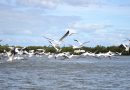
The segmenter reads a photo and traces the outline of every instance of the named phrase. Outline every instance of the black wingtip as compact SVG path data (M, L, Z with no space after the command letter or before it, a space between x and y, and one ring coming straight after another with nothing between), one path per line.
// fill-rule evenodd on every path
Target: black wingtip
M74 41L79 41L75 39L74 39Z
M70 32L68 29L67 34Z

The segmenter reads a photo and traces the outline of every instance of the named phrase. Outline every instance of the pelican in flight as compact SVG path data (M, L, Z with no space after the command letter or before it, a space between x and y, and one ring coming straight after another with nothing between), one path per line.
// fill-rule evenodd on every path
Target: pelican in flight
M107 58L112 59L112 57L117 59L119 58L113 57L117 55L118 54L110 51L109 51L105 53L100 53L96 54L96 57L99 57L97 58L102 57L106 57L104 58L109 57Z
M125 51L129 51L130 47L130 46L123 44L122 44L125 49Z
M77 55L72 55L74 54L70 55L64 55L63 58L64 56L63 60L67 59L71 59L73 57Z
M128 38L127 38L123 41L128 41L130 44L130 39Z
M79 45L79 46L72 45L73 49L75 49L80 48L84 46L84 44L91 42L90 41L82 43L79 41L75 39L73 40L75 41L80 44Z
M48 40L48 41L52 43L53 41L54 43L52 44L55 44L55 46L59 46L63 41L63 38L64 40L67 36L72 35L69 30L57 41L44 36L43 37Z
M58 41L48 38L44 36L44 38L48 40L51 45L56 51L56 52L60 52L61 51L60 46L61 43L62 45L63 40L68 36L72 35L74 33L70 33L69 29Z
M22 49L18 48L14 46L8 48L10 48L10 51L7 52L6 50L3 51L7 54L8 60L6 61L10 61L10 62L17 59L18 60L23 60L24 58L19 55L22 55L23 53ZM16 57L16 55L17 55L17 56Z
M78 42L80 46L83 46L85 44L91 42L89 41L82 43L79 41L75 39L74 41Z
M56 52L60 52L61 51L60 46L59 48L56 44L52 43L49 39L49 42L51 45L56 51Z
M8 60L6 61L12 61L13 60L15 55L16 55L16 48L14 47L8 47L11 49L8 53L5 49L4 51L7 55L8 56Z

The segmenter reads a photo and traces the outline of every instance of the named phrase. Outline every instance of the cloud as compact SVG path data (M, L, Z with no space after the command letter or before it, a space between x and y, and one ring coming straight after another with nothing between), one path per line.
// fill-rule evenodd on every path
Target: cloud
M127 0L127 1L120 2L122 1L118 0L113 0L115 1L111 0L61 0L63 4L64 3L72 6L86 7L130 7L130 1Z
M93 24L79 23L74 23L71 27L70 25L70 29L80 31L92 31L93 32L94 31L106 29L112 27L112 25L106 24Z
M16 30L15 29L13 30L8 31L10 30L3 30L5 29L1 30L0 34L3 35L32 35L32 31L30 30Z
M0 3L1 4L8 5L6 6L19 7L27 7L25 8L30 7L38 8L47 9L53 9L58 5L59 1L60 0L1 0Z
M61 2L63 2L69 5L76 6L86 7L93 6L99 6L103 5L103 1L102 3L101 0L64 0Z
M23 34L29 35L34 34L32 35L37 35L48 32L49 33L57 33L57 31L64 31L67 26L68 28L68 25L76 21L80 20L80 17L76 16L67 16L61 15L63 16L53 15L45 15L37 14L25 13L27 12L21 13L17 12L8 10L1 10L0 13L0 17L3 17L0 20L0 24L1 30L0 34L7 35L5 34L10 35L8 34L12 35ZM36 32L38 33L35 33Z
M46 10L53 10L57 8L57 7L59 8L58 6L66 5L67 6L80 7L95 8L107 8L105 7L109 8L122 7L126 7L126 8L130 7L130 2L128 1L124 1L121 3L115 0L116 1L110 0L0 0L0 4L1 6L3 5L7 7L7 6L13 8L14 10L14 8L19 10L21 9L22 11L22 9L26 10L30 9L28 10L34 9L41 10L39 9Z
M45 43L49 44L47 43L49 42L44 42L44 39L42 39L42 35L47 36L48 33L52 38L56 39L62 36L62 33L64 33L69 24L73 23L81 19L79 18L81 17L73 16L67 16L61 15L63 16L53 15L35 14L24 12L18 12L10 10L1 10L0 13L0 17L1 17L0 21L0 25L1 29L0 32L0 38L6 41L4 42L10 45L14 44L25 45L44 45ZM9 38L11 40L5 40ZM27 41L24 41L25 40Z
M13 6L22 5L20 6L25 6L38 7L49 8L53 8L59 5L59 4L63 4L64 3L69 5L78 6L82 6L97 5L98 6L103 4L104 3L100 1L102 0L1 0L0 3L3 4Z
M40 7L50 9L52 9L56 7L59 1L60 0L17 0L16 2L19 4L27 6Z
M72 36L72 38L80 39L84 41L87 41L84 39L93 39L97 42L99 39L99 43L115 43L120 39L127 36L130 29L126 30L116 29L117 27L121 28L128 26L129 28L129 8L118 8L121 7L129 7L129 2L125 1L122 2L117 0L66 0L0 0L0 28L1 26L0 34L0 38L8 38L12 40L15 42L22 44L22 42L26 45L28 41L32 42L31 44L40 44L42 36L43 35L51 37L55 39L59 39L59 38L68 28L71 32L75 32L79 33ZM65 40L71 42L73 41L70 37L69 40ZM22 41L22 38L24 40L26 39L27 41ZM108 42L104 41L108 39ZM10 44L12 42L9 40ZM20 11L22 10L23 12ZM96 44L98 43L93 43Z

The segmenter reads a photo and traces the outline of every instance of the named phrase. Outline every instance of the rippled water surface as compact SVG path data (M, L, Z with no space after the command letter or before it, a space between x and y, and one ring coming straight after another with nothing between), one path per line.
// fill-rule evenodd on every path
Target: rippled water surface
M34 57L30 58L27 60L8 62L4 62L0 63L0 90L130 90L130 57L122 56L121 57L110 59L104 58L100 60L101 59L90 58L74 59L66 60L62 60L48 59L45 57Z

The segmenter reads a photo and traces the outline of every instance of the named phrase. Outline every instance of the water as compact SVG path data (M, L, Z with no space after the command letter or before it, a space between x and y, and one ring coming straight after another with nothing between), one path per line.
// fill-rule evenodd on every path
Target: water
M0 90L130 90L130 57L122 56L121 57L110 59L104 58L100 60L101 59L90 58L74 59L66 60L62 60L48 59L45 57L37 58L39 57L33 57L27 60L19 61L15 61L11 63L9 62L4 62L0 64Z

